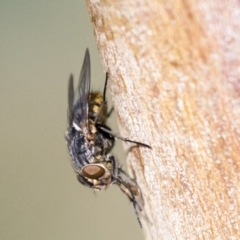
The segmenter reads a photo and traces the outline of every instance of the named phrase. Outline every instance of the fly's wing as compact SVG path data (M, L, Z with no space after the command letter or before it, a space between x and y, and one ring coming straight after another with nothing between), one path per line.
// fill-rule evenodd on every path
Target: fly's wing
M68 89L68 122L70 127L72 124L74 115L73 110L74 93L73 77L72 73L69 78Z
M72 110L73 108L72 115L72 119L76 125L77 124L82 130L88 123L88 100L90 88L90 83L91 79L90 72L90 59L89 50L87 49L86 48L85 55L82 67L79 80L79 83L76 90L74 94L74 100L70 95L71 92L73 88L72 86L69 87L71 90L69 91L69 102L73 101Z

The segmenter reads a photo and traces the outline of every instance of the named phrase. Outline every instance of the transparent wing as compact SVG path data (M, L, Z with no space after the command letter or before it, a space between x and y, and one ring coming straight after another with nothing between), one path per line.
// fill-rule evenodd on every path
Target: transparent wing
M74 117L73 110L74 93L73 77L72 73L69 78L68 89L68 121L69 125L72 125L73 117Z
M89 51L90 50L86 49L83 63L81 71L78 85L76 90L74 94L73 105L72 107L73 111L73 115L72 120L82 128L87 125L88 121L88 99L89 95L91 78L90 74L90 58ZM71 101L70 97L70 93L69 96L69 102Z

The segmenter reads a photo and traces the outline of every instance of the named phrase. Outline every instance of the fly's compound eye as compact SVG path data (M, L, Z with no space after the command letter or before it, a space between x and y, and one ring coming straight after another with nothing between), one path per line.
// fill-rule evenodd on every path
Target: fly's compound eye
M104 176L105 172L105 170L102 166L93 164L85 166L82 170L82 175L87 178L90 179L98 179Z

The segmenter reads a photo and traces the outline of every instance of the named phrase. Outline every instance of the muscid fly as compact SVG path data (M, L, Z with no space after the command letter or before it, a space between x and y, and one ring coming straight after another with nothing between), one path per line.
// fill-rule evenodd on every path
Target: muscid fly
M106 93L108 74L106 74L106 79L103 94L99 92L90 92L90 83L91 79L90 72L90 58L89 51L87 48L85 54L78 85L74 92L73 76L70 74L68 89L68 129L66 135L67 144L73 168L76 173L78 181L84 185L95 190L100 190L108 188L112 184L118 185L122 191L126 194L134 206L135 211L138 218L137 209L141 211L141 207L137 204L136 197L140 195L140 191L134 180L129 177L119 165L117 159L110 153L113 147L116 138L120 139L124 141L133 143L150 148L148 145L124 138L112 132L110 128L106 125L106 121L109 115L107 111Z

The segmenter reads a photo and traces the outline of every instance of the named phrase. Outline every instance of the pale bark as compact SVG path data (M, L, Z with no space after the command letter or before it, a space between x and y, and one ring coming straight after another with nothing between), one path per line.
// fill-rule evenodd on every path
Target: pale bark
M145 201L144 213L141 218L147 239L240 239L240 128L240 3L234 0L224 1L214 0L210 1L178 0L159 1L136 0L132 1L124 0L88 0L87 2L99 50L106 70L110 75L110 88L119 124L121 135L152 145L152 150L144 148L134 148L128 155L129 168L136 177ZM126 149L131 145L125 144Z

